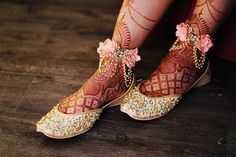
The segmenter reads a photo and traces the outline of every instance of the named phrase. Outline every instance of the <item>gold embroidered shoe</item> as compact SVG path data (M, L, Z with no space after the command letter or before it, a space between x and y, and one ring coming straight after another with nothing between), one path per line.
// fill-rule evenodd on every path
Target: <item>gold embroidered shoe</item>
M104 42L100 42L97 51L100 56L100 61L98 71L102 76L111 78L111 77L115 76L117 72L118 66L121 66L123 70L122 74L123 74L124 85L127 90L117 98L109 102L102 105L98 108L92 108L91 110L87 110L82 112L69 114L62 112L60 106L63 106L64 100L59 103L49 112L38 121L36 125L37 127L37 131L42 133L51 138L59 139L63 139L73 137L81 134L91 129L94 124L99 117L103 110L103 109L117 105L122 101L124 97L135 85L135 78L132 72L132 67L134 67L136 61L140 60L140 56L137 55L138 51L137 49L127 50L123 51L118 44L114 41L108 39ZM119 65L116 63L120 62L123 64ZM85 101L86 103L89 101Z
M173 109L185 93L191 89L195 87L202 86L210 81L210 74L209 61L207 65L208 66L204 66L205 60L205 54L212 45L209 35L195 35L192 28L187 24L182 23L179 25L177 25L177 30L176 35L179 37L170 49L170 53L164 59L161 65L163 69L158 68L150 78L146 80L146 86L144 85L145 88L141 88L141 85L145 84L144 81L139 84L126 95L123 101L120 106L120 110L128 115L134 119L139 120L150 120L158 118L166 114ZM141 89L145 89L146 91L150 91L147 95L142 93ZM171 73L164 73L160 70L167 72L170 68L172 68ZM185 58L186 57L187 64L184 62ZM191 68L186 68L191 64ZM156 95L153 94L154 89L156 93Z
M60 103L57 105L49 112L38 121L36 125L37 125L37 131L42 133L51 138L59 139L63 139L73 137L84 133L91 129L94 124L98 119L104 108L108 107L112 107L118 105L127 93L135 86L135 81L133 76L133 80L128 90L120 97L105 105L101 108L95 109L88 111L83 112L76 114L67 114L60 111L58 107L59 107Z
M120 106L120 110L125 113L127 114L134 119L139 120L150 120L158 118L166 114L174 108L182 97L182 94L176 94L159 97L155 98L146 96L139 91L141 82L129 92L125 97L122 102ZM203 75L199 78L189 90L194 87L198 87L207 84L210 80L210 70L209 65L208 65L206 70Z

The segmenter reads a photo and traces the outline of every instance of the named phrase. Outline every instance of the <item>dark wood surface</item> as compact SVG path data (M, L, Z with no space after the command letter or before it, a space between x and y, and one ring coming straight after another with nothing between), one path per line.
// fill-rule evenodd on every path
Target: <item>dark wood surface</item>
M213 77L212 82L205 86L193 90L187 94L176 108L167 115L159 119L146 122L135 121L119 111L119 107L105 110L100 119L90 131L80 136L64 140L56 140L50 139L35 131L35 123L61 99L71 94L78 89L89 76L96 70L98 63L98 57L96 50L99 41L111 36L119 7L119 1L93 0L89 1L83 0L53 0L7 0L0 2L0 157L104 157L109 156L122 157L236 157L236 86L235 81L236 76L235 63L219 60L213 57ZM142 62L137 64L136 73L139 78L148 76L153 70L170 46L161 46L154 42L155 44L146 43L141 50Z

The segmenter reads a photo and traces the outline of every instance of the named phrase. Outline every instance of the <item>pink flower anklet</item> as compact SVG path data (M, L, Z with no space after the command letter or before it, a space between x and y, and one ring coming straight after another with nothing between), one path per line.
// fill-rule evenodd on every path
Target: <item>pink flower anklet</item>
M177 39L169 51L175 50L179 50L185 48L188 44L192 44L193 42L193 54L195 66L197 69L201 69L203 66L205 62L206 56L206 52L208 52L209 48L211 48L213 45L211 38L209 34L199 35L194 34L193 28L188 24L182 23L181 23L176 26L177 31L176 32ZM178 41L182 41L184 43L180 45L177 45ZM199 53L199 54L197 53L198 51Z
M108 77L112 77L116 74L117 70L117 66L118 61L122 61L122 65L124 76L125 83L126 87L129 87L132 82L132 69L137 61L141 60L140 56L138 54L138 48L127 50L129 49L127 49L123 51L117 42L109 39L107 39L103 42L100 42L97 51L99 53L100 57L99 68L99 72L101 72L104 76ZM108 75L107 72L110 68L111 67L113 67L111 75ZM109 59L104 62L105 57L106 58L110 58Z

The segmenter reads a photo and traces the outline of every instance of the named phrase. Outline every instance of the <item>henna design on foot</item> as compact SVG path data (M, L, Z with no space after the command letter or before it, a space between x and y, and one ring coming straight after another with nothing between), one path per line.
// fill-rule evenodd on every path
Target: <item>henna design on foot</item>
M60 111L61 111L68 114L83 112L97 108L101 107L102 105L103 104L120 96L127 90L124 84L124 81L122 71L118 71L116 75L111 78L107 78L102 75L97 71L90 79L86 81L84 85L76 92L63 100L62 101L59 107Z
M192 47L189 45L184 48L184 49L176 51L170 51L168 55L163 59L159 67L155 70L153 74L150 75L140 86L140 91L144 94L150 97L158 97L166 95L175 94L182 94L188 90L197 79L202 72L203 71L197 71L197 70L194 65L194 61L192 55Z

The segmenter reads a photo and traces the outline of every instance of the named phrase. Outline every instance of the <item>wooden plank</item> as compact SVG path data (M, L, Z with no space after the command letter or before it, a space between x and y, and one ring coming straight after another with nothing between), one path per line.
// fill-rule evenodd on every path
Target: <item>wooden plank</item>
M1 111L5 110L6 111L10 111L15 110L16 106L20 104L26 91L27 91L28 87L31 82L33 78L32 76L28 76L13 74L0 74L0 109Z

